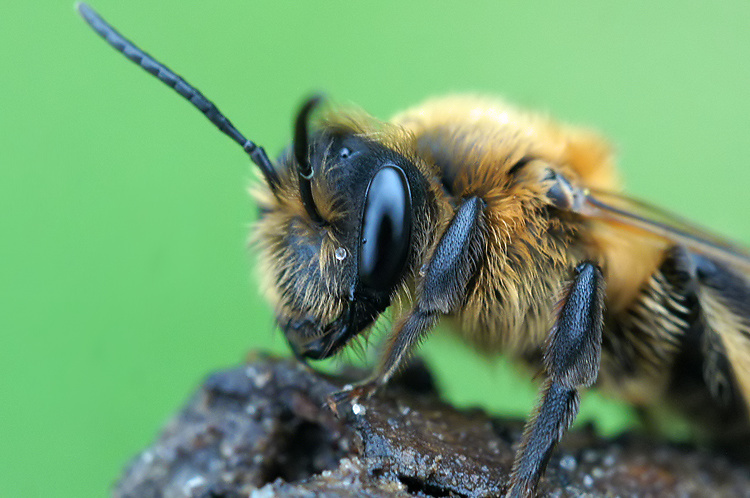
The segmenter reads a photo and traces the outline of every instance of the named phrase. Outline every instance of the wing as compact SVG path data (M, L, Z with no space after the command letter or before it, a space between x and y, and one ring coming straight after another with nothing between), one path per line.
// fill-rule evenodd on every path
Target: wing
M691 251L739 269L746 274L750 274L750 254L748 250L686 220L652 205L617 194L601 191L587 190L582 193L583 202L579 202L573 210L586 217L602 220L628 229L642 232L680 245Z
M724 376L717 365L726 358L733 372L736 385L745 401L746 406L750 409L750 251L686 220L654 206L613 193L593 190L576 191L577 200L571 210L589 218L600 220L626 230L636 231L683 247L693 255L692 260L696 270L695 278L697 283L696 293L705 330L706 338L701 346L705 381L713 396L718 399L725 397L720 393L726 389Z

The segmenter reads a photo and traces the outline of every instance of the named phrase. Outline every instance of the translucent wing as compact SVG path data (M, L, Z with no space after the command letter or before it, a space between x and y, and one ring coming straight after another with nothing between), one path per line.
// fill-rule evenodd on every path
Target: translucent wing
M684 219L654 206L615 193L593 190L585 190L582 197L573 210L584 216L605 221L612 224L621 225L625 228L643 232L683 246L690 250L704 255L711 259L737 267L746 273L750 273L750 254L747 250Z
M703 341L702 352L705 364L704 377L709 390L717 399L722 399L726 381L721 368L709 368L716 363L717 354L724 361L728 359L734 379L746 405L750 410L750 308L750 290L748 278L750 274L750 254L747 250L686 220L654 206L613 193L591 190L580 190L574 193L575 200L572 210L584 216L659 239L664 242L678 244L690 251L705 257L696 260L696 264L703 265L696 292L704 318L707 337L716 337L718 348L710 341ZM704 264L709 260L726 265Z

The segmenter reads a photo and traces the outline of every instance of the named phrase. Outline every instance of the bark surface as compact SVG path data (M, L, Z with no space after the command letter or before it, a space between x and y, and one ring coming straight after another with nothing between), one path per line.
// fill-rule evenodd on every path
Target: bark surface
M167 425L152 446L133 459L114 488L114 497L272 497L354 496L377 497L440 496L497 496L503 494L514 456L514 444L519 441L524 421L493 418L480 410L458 410L440 399L427 368L414 362L384 393L336 418L325 403L327 395L340 389L352 377L325 377L296 362L255 355L248 364L211 375L182 410ZM553 454L538 490L541 496L750 496L750 473L747 467L718 455L693 448L649 440L644 436L630 435L604 440L587 428L570 431Z

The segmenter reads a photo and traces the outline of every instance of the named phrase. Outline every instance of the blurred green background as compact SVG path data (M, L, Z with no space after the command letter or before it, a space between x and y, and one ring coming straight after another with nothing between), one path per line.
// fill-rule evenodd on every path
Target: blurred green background
M71 0L3 3L0 54L4 75L0 80L0 331L0 487L4 496L105 496L126 461L147 443L208 372L238 363L254 347L287 355L287 349L260 294L246 240L255 210L245 191L252 177L250 164L241 151L180 98L109 48L75 15ZM204 91L244 132L274 155L289 141L292 115L302 97L321 88L340 101L352 101L382 118L435 94L474 91L506 95L509 99L603 131L616 144L628 190L748 243L750 164L750 2L533 2L378 2L220 1L196 4L177 0L92 0L94 7L121 31ZM422 348L449 397L462 405L481 405L496 413L528 414L536 393L525 373L485 362L444 334L437 334ZM629 420L630 412L593 394L585 397L581 419L594 419L610 433Z

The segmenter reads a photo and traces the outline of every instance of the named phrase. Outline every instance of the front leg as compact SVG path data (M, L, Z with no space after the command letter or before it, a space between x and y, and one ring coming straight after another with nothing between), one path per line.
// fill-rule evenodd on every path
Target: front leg
M526 497L533 496L538 482L545 469L554 446L562 437L577 415L579 407L578 388L592 385L596 380L600 366L603 314L604 279L598 267L588 262L577 265L575 278L566 293L556 322L545 345L544 362L547 378L542 387L541 401L525 428L521 445L516 455L511 476L508 497Z
M354 401L361 398L367 398L388 381L413 351L414 348L436 324L440 316L454 311L459 305L464 297L468 283L476 270L479 257L484 245L482 226L484 218L485 202L479 198L473 197L463 201L440 240L428 264L424 279L418 289L416 301L412 309L396 326L387 341L386 348L375 374L371 379L348 390L333 394L329 399L329 404L336 412L338 403Z

